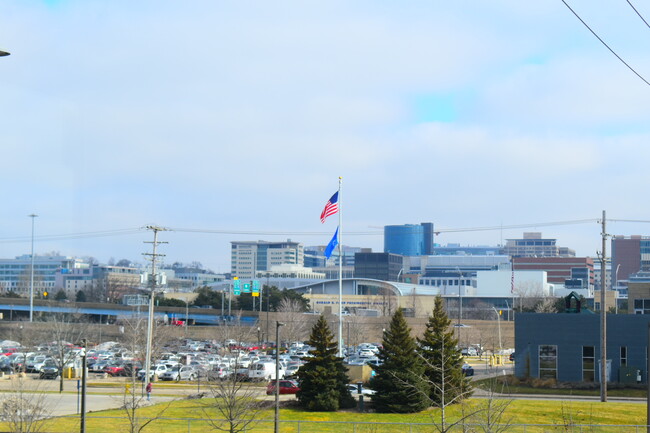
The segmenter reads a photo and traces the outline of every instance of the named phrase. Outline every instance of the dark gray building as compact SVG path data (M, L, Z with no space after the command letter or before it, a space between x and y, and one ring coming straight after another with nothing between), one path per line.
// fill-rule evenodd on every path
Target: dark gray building
M515 318L515 375L519 378L531 377L536 378L549 378L564 382L599 382L600 373L600 315L585 312L580 314L561 313L553 314L531 313L518 313ZM636 383L639 377L642 384L647 381L646 357L650 315L607 314L607 345L608 381L617 382Z
M367 278L388 281L398 281L399 274L404 272L403 263L403 256L395 254L385 253L374 253L364 252L355 254L354 275L357 278Z

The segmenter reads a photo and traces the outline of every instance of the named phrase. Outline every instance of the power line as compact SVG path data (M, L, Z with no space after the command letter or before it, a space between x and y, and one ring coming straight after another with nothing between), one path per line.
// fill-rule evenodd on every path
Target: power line
M648 23L640 13L634 6L630 1L631 0L626 0L629 5L636 13L639 17L646 25L646 26L650 28L650 24L648 24Z
M435 230L436 233L456 233L486 231L507 230L541 227L563 226L583 224L598 223L599 219L584 219L504 225L452 228L443 228ZM169 232L227 235L281 236L320 236L331 235L331 232L319 231L273 231L251 230L209 229L179 228L168 228ZM50 235L42 235L35 237L35 241L50 241L84 239L121 236L139 234L147 231L146 227L118 229ZM373 231L350 231L347 235L362 236L382 236L384 232L379 228ZM0 243L17 243L30 241L30 236L12 237L0 238ZM609 222L633 223L650 223L650 220L630 219L608 219Z
M132 228L128 229L124 229L108 230L92 232L85 232L54 235L41 235L35 238L39 241L60 240L91 238L131 235L142 232L146 230L142 228ZM28 236L21 237L14 237L0 238L0 243L17 243L29 241L30 237Z
M619 56L608 44L604 42L604 40L600 38L578 14L569 6L565 0L561 0L565 5L583 24L610 52L614 55L637 76L648 85L650 86L650 82L649 82Z
M466 228L446 229L434 230L438 233L451 233L460 232L483 231L505 230L510 229L515 229L537 227L559 226L590 223L594 223L598 221L597 219L583 219L579 220L573 220L552 222L509 225L490 226L482 227Z

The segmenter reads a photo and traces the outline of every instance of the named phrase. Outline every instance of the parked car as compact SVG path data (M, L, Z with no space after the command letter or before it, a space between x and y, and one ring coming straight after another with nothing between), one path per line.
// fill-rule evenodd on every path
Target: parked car
M477 348L471 346L466 348L461 349L461 354L464 356L478 356L479 354Z
M293 380L279 380L279 394L296 394L300 389L297 382ZM267 386L266 394L271 395L275 394L275 388L276 382L272 380Z
M252 380L267 380L276 379L275 371L276 367L275 362L258 361L249 368L249 378ZM280 379L284 378L285 371L280 364L278 373Z
M104 367L103 371L109 375L112 376L125 376L124 369L125 369L124 364L109 364Z
M151 379L155 376L159 376L163 373L168 370L167 366L164 364L160 364L152 366L149 372L149 378ZM144 380L145 376L145 369L140 369L137 374L137 378L140 380Z
M198 375L197 371L191 366L185 366L177 365L159 375L159 379L167 381L170 380L178 381L183 380L189 380L191 381L196 379Z
M60 370L57 366L53 365L47 365L43 367L42 367L40 371L39 372L39 378L42 379L57 379L60 375Z
M359 386L356 384L349 384L347 385L348 389L354 398L355 397L359 395L359 394L368 396L371 395L375 394L376 391L373 390L365 387L361 384L361 393L359 393Z
M466 363L462 365L462 371L465 376L473 376L474 374L474 370L472 366Z

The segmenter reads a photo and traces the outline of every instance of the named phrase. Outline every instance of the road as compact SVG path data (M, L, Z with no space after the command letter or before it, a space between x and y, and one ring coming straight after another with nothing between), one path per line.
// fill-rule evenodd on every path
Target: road
M24 397L35 403L44 404L50 416L74 415L79 413L79 403L80 393L77 388L80 381L73 379L64 379L64 393L59 393L59 380L38 380L37 375L27 374L22 382L18 382L15 376L7 376L0 378L0 393L23 392ZM105 378L101 375L90 374L86 395L86 411L91 412L118 408L123 405L126 382L126 378ZM205 382L195 383L154 382L151 397L151 403L143 401L143 404L153 404L174 400L201 393L210 395ZM273 396L266 396L264 386L257 386L260 398L273 398ZM282 400L296 398L292 395L281 395Z

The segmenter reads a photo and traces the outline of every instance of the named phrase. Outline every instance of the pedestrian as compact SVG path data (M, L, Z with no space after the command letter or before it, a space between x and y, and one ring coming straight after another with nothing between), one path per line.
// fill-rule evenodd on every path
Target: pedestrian
M153 383L149 382L146 387L147 399L149 402L150 400L150 399L152 388L152 384Z

